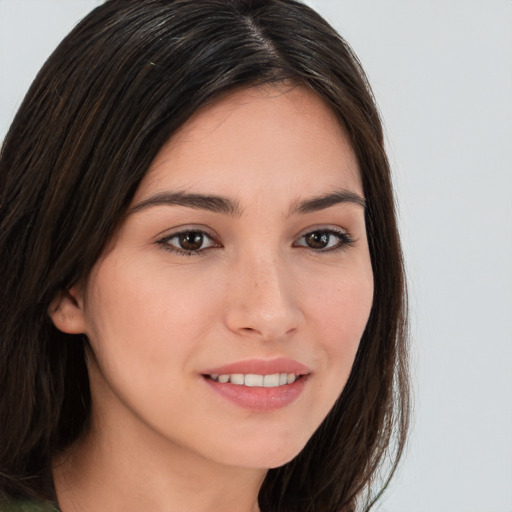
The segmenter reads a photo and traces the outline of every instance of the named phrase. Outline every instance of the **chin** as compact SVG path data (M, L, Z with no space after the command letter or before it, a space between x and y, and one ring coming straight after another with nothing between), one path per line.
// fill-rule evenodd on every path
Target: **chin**
M282 438L276 439L272 442L267 438L265 443L256 441L251 442L250 446L240 447L240 449L232 450L223 457L227 465L240 466L248 468L270 469L277 468L286 464L296 457L302 451L308 439L293 443L290 439L284 440Z

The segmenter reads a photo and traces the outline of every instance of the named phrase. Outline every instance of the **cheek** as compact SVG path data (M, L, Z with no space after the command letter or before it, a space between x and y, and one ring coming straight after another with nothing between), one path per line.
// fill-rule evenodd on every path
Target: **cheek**
M373 277L370 265L364 265L360 271L340 275L337 279L325 280L323 286L317 286L314 294L309 293L308 306L309 313L314 320L310 323L316 328L324 359L324 363L329 369L330 378L335 382L334 388L340 392L348 378L359 344L367 323L373 302Z
M190 279L170 279L170 272L154 265L130 265L130 259L105 260L92 277L89 288L91 292L87 304L90 347L92 351L89 368L91 390L97 404L107 404L114 411L119 403L143 417L152 421L159 415L166 419L164 423L170 423L175 411L186 407L187 387L194 369L194 356L207 338L205 331L210 323L211 308L207 308L211 301L207 287L204 294L191 285Z
M215 312L212 307L216 302L213 296L215 286L206 279L200 280L153 265L130 265L130 258L105 260L92 277L89 288L92 292L87 301L88 332L92 347L97 356L119 361L131 367L133 372L139 371L146 372L168 368L171 362L184 364L188 352L192 352L205 336ZM218 286L214 293L219 293Z
M303 295L308 298L308 308L317 319L322 321L326 329L331 329L340 335L339 339L360 339L367 322L373 301L373 275L369 261L367 263L347 269L341 269L339 273L327 276L321 281L316 280L315 286L308 286L308 293Z
M304 310L308 312L307 323L307 335L310 343L314 341L317 349L315 365L316 369L315 385L308 420L308 432L310 436L328 414L341 394L349 377L359 345L360 341L368 320L373 300L373 276L369 264L360 267L352 267L350 271L331 272L330 277L316 282L316 286L310 288L308 293L302 293L308 299L304 304Z

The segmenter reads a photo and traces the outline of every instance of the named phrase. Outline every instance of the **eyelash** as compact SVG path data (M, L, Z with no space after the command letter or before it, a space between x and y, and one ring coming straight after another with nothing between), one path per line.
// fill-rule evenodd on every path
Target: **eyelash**
M182 256L196 256L200 255L206 250L212 248L218 248L223 246L204 230L198 229L187 229L167 236L155 242L161 246L163 250ZM334 252L346 249L354 244L354 240L347 231L330 228L319 228L307 232L300 236L293 244L294 247L303 247L317 253ZM204 240L209 240L211 244L207 247L202 248L195 250L189 250L171 245L170 241L181 236L189 235L192 234L199 235ZM307 245L298 244L298 241L305 239L307 236L316 234L322 236L328 235L330 244L332 235L339 240L334 246L325 248L314 248Z
M220 243L216 242L213 237L203 230L199 229L185 229L187 230L180 231L167 236L157 241L157 243L166 251L182 256L195 256L199 255L207 249L212 248L217 248L222 247ZM195 250L189 250L173 246L169 242L173 239L186 235L190 235L192 234L200 235L203 240L208 240L211 242L211 246Z
M327 235L329 238L329 244L330 242L330 237L334 236L339 240L334 246L325 248L317 249L311 247L306 245L297 245L297 242L294 243L294 246L309 248L315 252L334 252L344 250L353 245L355 241L348 232L340 229L328 228L317 228L302 235L298 240L301 240L310 235L316 234Z

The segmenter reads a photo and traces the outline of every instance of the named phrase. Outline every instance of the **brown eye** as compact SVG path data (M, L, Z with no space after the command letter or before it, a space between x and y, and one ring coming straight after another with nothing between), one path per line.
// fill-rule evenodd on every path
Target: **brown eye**
M163 248L172 252L187 256L190 255L196 255L200 253L204 250L213 247L219 247L211 237L205 232L197 230L189 230L176 233L163 239L158 242Z
M201 249L204 241L204 233L192 231L188 232L182 233L177 236L180 248L181 248L187 251L197 251Z
M309 232L302 236L295 242L294 246L309 248L310 249L321 252L325 252L338 249L342 249L351 245L353 241L349 234L345 232L336 230L317 230Z
M310 247L314 249L321 249L326 248L328 244L331 236L329 233L316 231L305 235L305 243Z

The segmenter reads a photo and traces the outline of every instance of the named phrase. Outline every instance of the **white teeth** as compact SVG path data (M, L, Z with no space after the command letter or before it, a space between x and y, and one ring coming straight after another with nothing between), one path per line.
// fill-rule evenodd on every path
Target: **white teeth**
M244 375L242 374L231 374L230 377L230 382L233 384L240 385L244 385Z
M270 375L265 375L262 380L262 385L265 387L275 387L279 386L279 384L280 374L272 374Z
M263 385L264 380L264 376L260 375L250 374L246 374L245 377L244 381L244 385L250 387L262 387Z
M244 385L248 387L276 387L291 384L296 381L297 377L294 373L277 373L275 374L266 375L250 374L211 374L210 377L214 380L220 383L229 383L237 385Z

